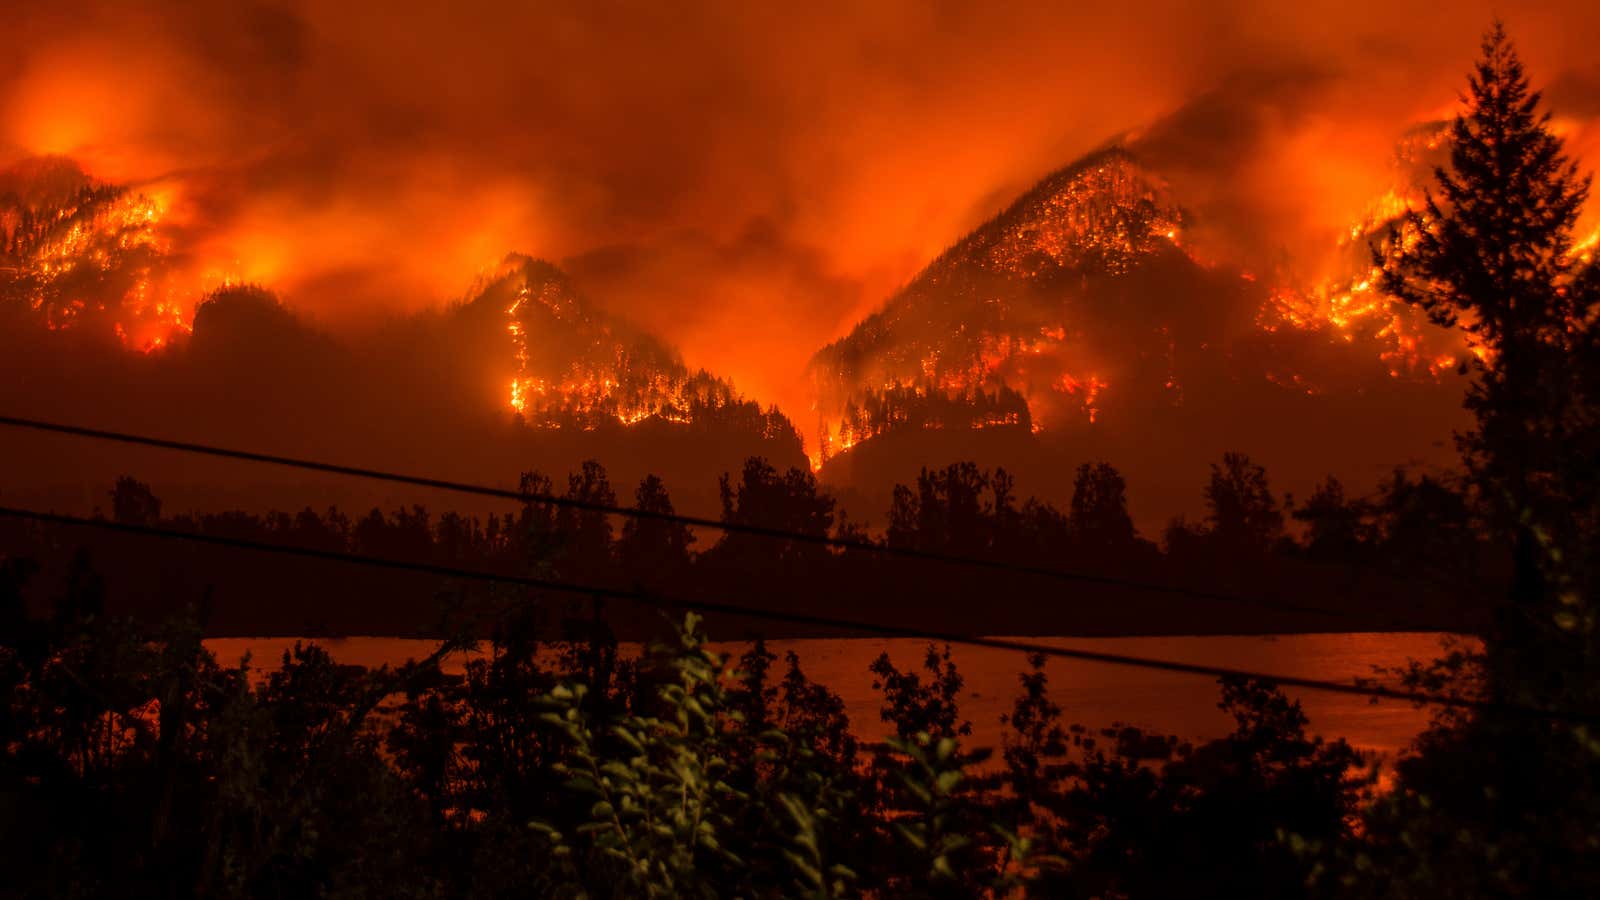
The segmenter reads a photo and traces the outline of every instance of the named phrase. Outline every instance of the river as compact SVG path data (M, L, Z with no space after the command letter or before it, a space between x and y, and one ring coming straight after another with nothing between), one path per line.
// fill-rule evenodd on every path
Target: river
M1208 636L1026 639L1049 645L1337 681L1375 677L1375 667L1393 667L1439 655L1445 635L1430 633L1332 633L1271 636ZM1205 677L1052 657L1046 666L1052 699L1062 707L1065 721L1095 728L1124 723L1198 742L1229 733L1232 720L1219 710L1217 682ZM780 678L787 651L797 652L806 675L840 694L858 737L876 741L888 731L879 718L880 699L867 666L885 651L900 669L920 666L928 643L919 639L781 639L767 644L781 658L774 668ZM1341 737L1360 749L1392 759L1426 726L1431 713L1405 702L1290 688L1309 718L1311 731L1331 739ZM1020 690L1017 677L1027 664L1019 652L955 645L951 655L965 681L960 712L973 726L971 745L999 747L1000 716L1008 711ZM424 640L378 637L318 639L337 661L371 667L429 655L436 645ZM205 642L224 665L236 664L247 651L256 666L273 666L295 638L217 638ZM749 647L741 643L713 644L719 652L737 654ZM460 672L466 659L458 654L445 661L445 669ZM1381 676L1375 682L1393 686L1393 676Z

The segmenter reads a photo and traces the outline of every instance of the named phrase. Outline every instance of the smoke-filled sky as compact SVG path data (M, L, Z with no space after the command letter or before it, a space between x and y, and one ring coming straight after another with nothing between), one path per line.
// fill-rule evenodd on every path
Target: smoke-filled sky
M982 3L898 2L831 4L514 3L74 3L13 4L0 31L0 158L69 154L98 178L141 184L171 201L200 275L258 280L328 325L349 325L461 296L476 275L513 250L562 261L596 298L677 343L691 364L713 367L755 395L804 410L797 376L812 351L844 331L943 248L1048 171L1119 134L1157 127L1184 201L1213 207L1246 252L1269 254L1332 234L1382 189L1392 141L1409 123L1448 114L1491 16L1502 15L1578 150L1599 158L1600 70L1593 53L1600 12L1595 4L1247 2Z

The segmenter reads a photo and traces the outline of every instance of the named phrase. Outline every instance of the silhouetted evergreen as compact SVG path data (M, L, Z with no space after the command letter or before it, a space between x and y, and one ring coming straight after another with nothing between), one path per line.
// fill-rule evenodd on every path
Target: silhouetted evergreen
M781 473L765 459L753 457L746 461L736 481L726 472L718 483L722 510L721 521L732 524L777 530L820 538L829 537L835 518L835 500L821 489L813 473L802 468L791 468ZM827 560L830 551L820 544L730 532L725 534L711 552L724 560L738 560L741 565L772 566L777 570L796 571Z
M1388 290L1473 335L1484 352L1466 403L1478 419L1476 430L1459 438L1474 485L1474 510L1437 482L1395 477L1382 494L1392 518L1383 539L1420 563L1458 557L1476 511L1487 519L1489 546L1509 546L1514 569L1509 603L1479 648L1468 647L1407 672L1409 683L1494 702L1532 704L1580 718L1600 715L1600 681L1593 677L1598 641L1594 608L1596 440L1600 395L1591 393L1596 301L1592 272L1581 272L1568 250L1588 185L1569 162L1501 24L1486 34L1462 112L1453 123L1451 165L1437 173L1440 194L1409 219L1417 237L1384 275ZM1589 724L1494 709L1442 712L1398 769L1398 788L1366 811L1362 840L1336 842L1325 884L1332 890L1370 896L1589 896L1600 882L1593 825L1600 817L1600 755Z
M634 578L671 577L687 568L690 562L690 549L696 539L686 526L678 522L652 518L630 518L623 519L617 550L622 569ZM633 508L642 512L670 516L676 512L661 478L651 475L642 480L636 490Z
M1390 238L1401 246L1389 259L1380 254L1386 291L1425 308L1436 323L1463 328L1484 352L1470 362L1474 378L1465 403L1477 418L1477 429L1461 436L1461 448L1482 496L1502 529L1516 531L1516 591L1525 603L1540 604L1544 593L1535 522L1570 541L1579 522L1592 521L1596 499L1594 414L1582 411L1600 399L1585 390L1585 369L1596 365L1590 354L1600 298L1577 273L1578 261L1572 256L1573 230L1588 195L1589 181L1567 156L1504 28L1498 24L1484 37L1482 54L1469 78L1466 106L1451 125L1451 163L1437 172L1438 192L1406 217L1415 241Z
M1130 547L1136 539L1135 529L1127 508L1126 483L1120 473L1107 462L1093 464L1085 463L1078 468L1075 478L1068 522L1074 540L1084 547L1104 552L1115 552Z

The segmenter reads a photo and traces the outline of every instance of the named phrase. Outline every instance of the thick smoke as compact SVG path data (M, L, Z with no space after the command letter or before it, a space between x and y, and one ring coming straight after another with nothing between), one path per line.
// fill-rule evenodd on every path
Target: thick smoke
M1389 142L1408 123L1447 109L1492 5L1477 2L1442 15L1435 4L1142 3L1071 5L883 3L759 10L748 4L458 4L64 3L19 6L0 39L1 140L12 154L68 153L100 178L168 184L189 216L199 274L260 280L332 323L457 296L474 275L512 250L575 260L599 296L681 346L692 363L708 365L789 406L801 401L793 378L814 348L843 331L942 248L1040 175L1119 132L1142 127L1210 92L1163 144L1191 161L1198 195L1242 194L1253 207L1221 222L1258 247L1265 229L1285 243L1338 221L1379 178ZM1594 73L1585 40L1600 14L1576 2L1563 11L1500 9L1543 80L1580 116L1592 113Z

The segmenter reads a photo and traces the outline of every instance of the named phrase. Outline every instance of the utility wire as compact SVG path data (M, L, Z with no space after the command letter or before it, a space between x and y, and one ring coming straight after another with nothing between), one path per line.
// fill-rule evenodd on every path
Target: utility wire
M925 640L1206 677L1254 679L1307 690L1405 701L1418 704L1514 713L1531 717L1574 722L1592 722L1600 717L1518 705L1493 703L1445 694L1406 691L1371 685L1356 684L1088 650L1060 647L1012 639L970 636L935 630L873 623L803 613L768 610L727 602L673 598L636 590L583 585L559 579L518 576L333 551L299 547L9 507L0 507L0 517L95 528L113 532L192 542L258 552L304 557L342 563L634 601L658 608L689 608L774 622L855 631L881 636Z
M1249 597L1178 586L965 555L948 554L823 535L801 533L771 527L625 507L576 498L528 492L435 478L208 445L12 416L0 415L0 425L268 464L381 481L578 510L673 523L916 560L1029 575L1065 581L1264 608L1283 612L1308 613L1330 617L1350 617L1351 611L1313 605ZM1390 622L1397 627L1418 628L1418 623Z

